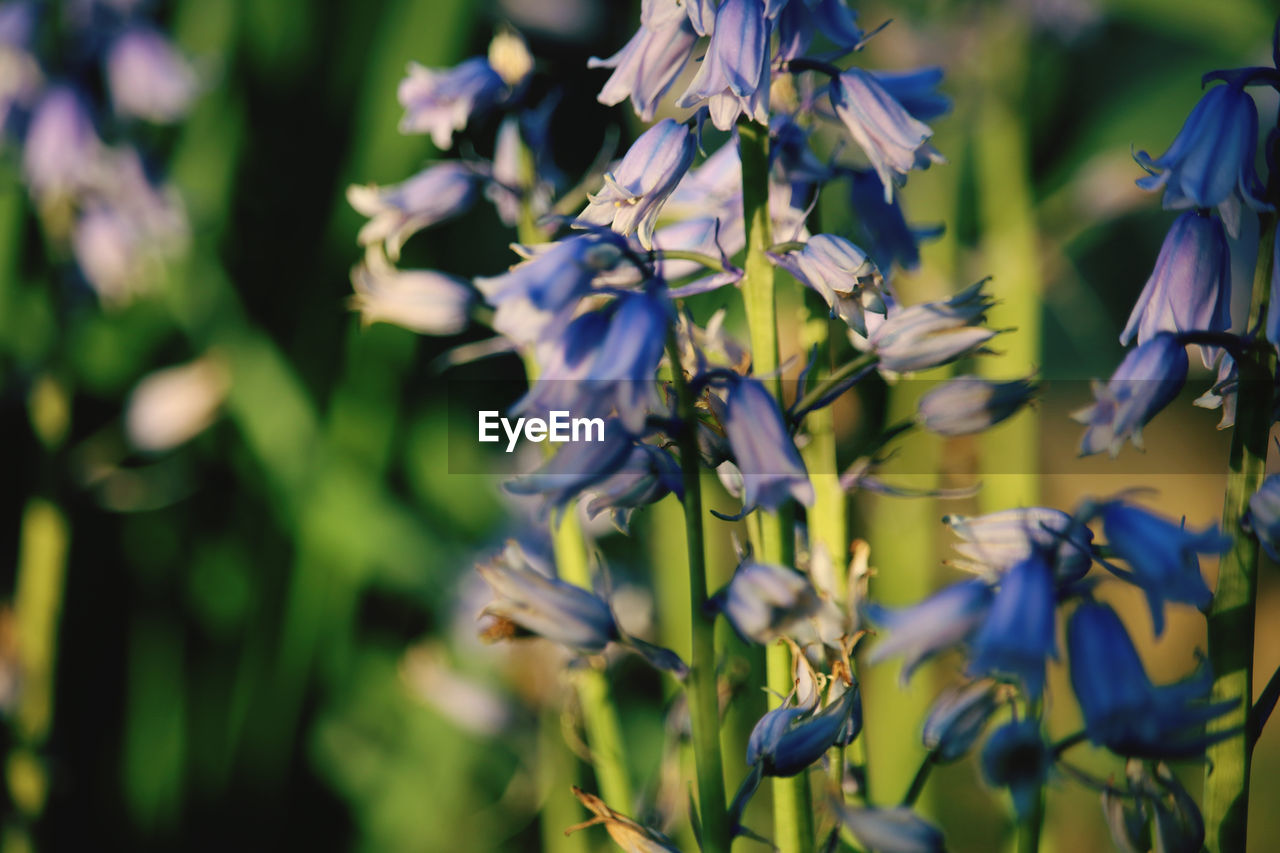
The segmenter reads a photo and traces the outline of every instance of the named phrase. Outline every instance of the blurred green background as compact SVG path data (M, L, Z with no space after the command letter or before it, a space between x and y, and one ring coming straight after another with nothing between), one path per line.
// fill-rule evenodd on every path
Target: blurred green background
M583 816L561 792L538 817L548 783L582 777L542 704L557 701L555 665L542 648L481 647L473 638L478 599L471 564L513 529L496 477L448 474L449 404L435 358L462 340L425 339L388 325L362 329L345 306L360 219L342 199L350 182L398 182L437 154L425 138L399 136L395 88L409 59L439 67L482 52L499 21L519 27L561 97L554 126L557 164L571 177L583 172L613 127L627 140L638 128L631 113L594 102L606 72L585 72L587 56L612 54L635 30L639 4L584 0L190 0L161 6L162 18L214 81L187 123L159 140L193 218L193 249L156 296L104 312L51 263L12 159L0 167L0 424L8 449L0 487L0 574L12 605L0 620L3 703L5 849L70 850L91 826L96 848L531 851ZM948 223L948 234L901 285L912 298L939 295L993 271L1010 335L1008 370L1070 381L1108 374L1122 353L1115 337L1152 265L1171 216L1134 187L1130 146L1162 152L1199 94L1199 74L1215 67L1265 63L1274 8L1262 0L937 0L857 4L865 27L896 19L864 54L871 68L944 64L955 112L933 124L950 163L911 180L904 201L913 221ZM1220 512L1222 476L1170 472L1161 450L1205 459L1178 472L1226 466L1215 414L1179 406L1151 428L1148 455L1072 463L1078 432L1053 397L1012 432L989 441L928 445L944 480L967 481L986 455L1015 454L979 502L911 509L933 525L942 512L1037 501L1068 508L1082 496L1149 484L1164 511L1204 525ZM220 420L184 446L162 455L129 451L122 422L130 390L151 371L211 354L231 380ZM984 790L968 761L938 773L930 803L955 850L996 850L1009 831L1008 805ZM506 233L489 206L414 239L405 262L464 275L494 274L509 262ZM660 681L625 661L613 670L642 791L656 790L662 735ZM1047 833L1055 851L1109 846L1095 796L1060 779L1052 789ZM1280 737L1274 727L1261 738L1254 769L1253 849L1265 851L1280 831ZM1155 676L1184 674L1203 639L1203 619L1191 612L1144 653ZM1257 660L1260 684L1280 662L1280 584L1271 565L1262 573ZM874 565L894 568L885 511L859 501L853 533L872 539ZM644 538L636 549L605 540L621 587L672 543ZM460 370L453 390L475 377L521 376L514 358ZM1070 732L1076 711L1058 671L1053 727ZM913 715L879 728L869 707L871 736L913 738ZM828 231L849 220L839 197L822 202ZM493 128L482 123L467 135L487 155ZM912 683L917 706L937 689L926 677ZM606 849L598 829L568 849ZM938 564L950 548L939 524L931 562ZM1258 96L1265 122L1275 117L1275 94ZM869 694L895 689L893 673L869 684ZM1140 600L1119 602L1144 630ZM1199 765L1183 774L1196 791Z

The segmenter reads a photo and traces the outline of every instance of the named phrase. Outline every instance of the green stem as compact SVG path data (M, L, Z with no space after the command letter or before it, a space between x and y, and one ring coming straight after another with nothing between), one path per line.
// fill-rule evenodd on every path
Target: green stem
M902 806L915 806L933 769L937 764L937 753L931 750L925 756L911 782L909 787L902 800Z
M689 594L691 621L691 665L686 687L691 723L699 797L703 853L728 853L732 843L732 829L729 825L720 741L720 726L716 671L715 624L705 613L708 597L698 447L693 426L696 422L695 406L679 360L679 349L672 335L668 342L679 417L684 426L679 437L680 459L684 492L684 511L689 572Z
M1036 793L1032 803L1031 812L1019 825L1018 829L1017 846L1018 853L1035 853L1039 850L1044 820L1044 790L1042 786Z
M742 291L748 324L755 374L767 377L766 384L779 402L783 400L781 377L777 375L779 351L776 303L775 269L766 253L773 243L769 207L769 140L767 127L744 121L738 124L743 190L744 217L747 231L747 250ZM814 848L811 803L807 774L801 774L792 778L772 780L774 815L774 840L783 853L810 853ZM777 513L761 513L760 560L790 566L794 561L793 507L783 506ZM784 646L770 646L766 652L766 677L768 686L773 693L785 695L792 691L791 652ZM769 705L774 708L779 702L777 696L770 696Z
M1230 454L1222 522L1224 531L1233 538L1231 550L1221 560L1217 589L1208 614L1209 659L1215 675L1213 700L1233 700L1237 706L1229 713L1208 724L1209 733L1236 728L1237 734L1208 748L1203 803L1209 853L1245 850L1252 746L1246 731L1251 699L1257 575L1260 549L1256 538L1242 529L1240 520L1264 478L1275 367L1273 357L1249 351L1240 359L1237 414ZM1262 220L1248 328L1255 328L1266 314L1275 242L1276 216L1267 214Z

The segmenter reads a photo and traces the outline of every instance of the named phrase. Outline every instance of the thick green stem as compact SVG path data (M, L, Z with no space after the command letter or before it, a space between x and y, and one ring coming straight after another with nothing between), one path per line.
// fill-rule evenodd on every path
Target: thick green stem
M776 399L782 401L782 382L778 375L779 349L776 303L775 270L766 253L773 243L769 210L769 140L767 128L745 121L738 125L743 188L744 215L748 241L742 290L749 330L755 374L763 377ZM788 779L774 779L772 783L774 810L774 841L783 853L810 853L814 848L811 802L807 774ZM793 509L787 506L774 513L762 514L759 559L790 566L794 559ZM772 646L766 652L767 686L775 693L785 695L792 690L791 652L784 646ZM769 701L774 708L779 701L775 695Z
M1210 853L1245 851L1252 747L1246 728L1252 695L1252 672L1259 545L1255 537L1241 529L1240 520L1264 476L1271 419L1272 388L1275 372L1274 357L1250 350L1240 360L1237 414L1230 454L1222 523L1224 531L1234 539L1230 551L1222 558L1216 592L1208 614L1209 657L1215 676L1213 700L1235 700L1236 708L1208 725L1209 732L1236 729L1238 733L1208 749L1204 793L1206 845ZM1249 328L1256 328L1266 313L1273 259L1276 217L1263 216L1258 260L1254 278Z
M683 500L689 572L688 581L691 622L691 663L686 686L698 787L703 853L728 853L732 843L732 830L728 819L720 742L720 726L716 668L715 623L705 612L708 599L698 447L694 425L697 418L693 399L680 364L678 347L673 338L668 344L680 420L684 425L679 438L680 459L684 494Z

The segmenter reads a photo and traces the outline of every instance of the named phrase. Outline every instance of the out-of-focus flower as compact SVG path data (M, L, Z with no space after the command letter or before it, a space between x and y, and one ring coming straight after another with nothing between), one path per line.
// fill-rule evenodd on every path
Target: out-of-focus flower
M867 849L882 853L942 853L945 849L944 839L940 830L917 815L909 807L903 806L889 808L859 807L848 805L841 798L832 803L839 822L853 834Z
M1052 757L1041 736L1038 724L1033 720L1022 720L1005 724L992 733L983 747L981 761L983 776L990 785L1009 788L1017 814L1021 820L1029 815L1042 789L1052 763Z
M881 269L888 270L895 263L905 270L915 269L919 264L919 242L940 237L944 230L942 225L913 227L907 223L897 195L886 203L885 187L876 171L871 169L853 169L849 171L851 204L857 216L856 227L865 235L862 244Z
M549 99L538 108L504 119L498 131L490 178L484 189L485 195L493 202L503 223L515 228L526 211L536 220L549 212L555 187L560 177L551 156L550 133L550 114L554 101Z
M1041 507L1011 509L974 517L955 515L943 516L943 522L964 541L954 547L964 557L949 564L993 581L1038 549L1052 554L1055 578L1060 583L1074 581L1083 576L1091 568L1093 531L1061 510Z
M1241 85L1230 84L1210 88L1193 109L1169 149L1158 159L1152 160L1146 152L1139 151L1135 159L1150 175L1137 181L1139 186L1150 191L1164 190L1163 204L1166 209L1204 208L1218 207L1228 232L1237 236L1242 200L1256 210L1271 209L1263 199L1263 188L1254 167L1258 130L1258 112L1252 98Z
M1145 763L1131 758L1126 764L1127 792L1108 788L1102 794L1102 808L1113 840L1123 853L1153 850L1163 853L1194 853L1204 848L1205 822L1194 800L1164 762L1154 764L1154 775Z
M869 72L886 92L906 110L911 116L920 121L926 121L947 114L953 105L949 97L938 92L937 88L942 81L944 73L942 68L935 66L900 72L873 71Z
M950 687L943 691L934 702L923 726L922 739L924 746L930 750L937 761L946 762L958 760L968 753L999 706L999 687L992 679L978 679L957 687Z
M664 119L642 134L631 147L615 171L604 174L605 186L600 192L590 196L590 202L579 216L580 223L612 227L614 231L624 235L635 233L645 249L653 248L653 234L657 219L667 198L674 190L692 163L697 147L693 134L688 128L672 119Z
M819 34L844 51L851 51L861 43L866 33L856 25L857 13L849 9L845 0L818 0L811 2L789 2L782 10L777 19L780 58L786 60L803 56L812 43L815 34Z
M215 355L206 355L187 364L166 368L149 374L136 385L130 394L125 413L125 430L130 444L142 451L160 453L185 443L208 428L214 421L230 388L230 374L223 361Z
M874 75L854 67L843 72L833 81L830 96L834 110L868 158L884 185L886 202L892 201L893 187L904 183L907 174L913 169L925 169L932 163L945 161L929 142L933 130L914 117L889 92Z
M983 292L984 282L978 282L946 301L926 303L900 308L890 306L886 318L874 327L867 338L850 337L855 346L878 355L880 370L895 373L909 373L937 367L978 352L1000 332L980 326L993 300Z
M616 419L607 419L602 440L570 442L564 445L536 471L503 484L506 491L519 495L542 495L549 506L559 508L575 498L585 490L606 480L625 465L630 457L634 441Z
M716 12L710 44L697 73L686 90L676 102L679 107L693 107L707 100L713 124L721 130L730 130L740 115L745 114L760 124L768 125L769 67L769 29L764 0L724 0Z
M355 293L351 299L351 307L359 312L364 325L382 322L400 326L420 334L431 335L452 335L466 327L474 294L464 281L449 275L431 270L402 270L391 265L380 248L373 245L366 254L366 258L352 269L351 279Z
M467 677L449 666L443 649L427 643L422 643L407 649L401 660L401 673L404 680L422 701L434 708L461 728L485 737L498 737L511 726L514 715L513 708L503 698L481 682Z
M1146 343L1159 332L1226 331L1231 327L1231 259L1226 234L1219 219L1189 210L1179 216L1166 236L1153 271L1135 305L1125 328L1120 337L1120 342L1127 345L1136 337L1139 344ZM1211 366L1215 348L1199 347L1206 368Z
M1189 365L1185 350L1172 333L1159 332L1145 343L1128 353L1105 386L1097 382L1092 385L1096 403L1072 414L1073 419L1087 427L1080 446L1081 456L1108 451L1113 458L1118 455L1126 439L1132 441L1135 447L1142 448L1142 428L1174 399L1185 383Z
M783 705L767 713L757 722L748 740L746 759L748 765L759 765L765 776L788 777L799 774L816 762L833 746L851 741L861 729L861 709L859 689L854 685L846 689L837 700L820 710L813 707Z
M809 579L798 571L787 567L748 560L739 565L729 583L719 597L719 609L739 636L746 642L767 644L784 635L803 645L838 639L842 624L841 614L834 604L821 597Z
M87 105L75 90L65 85L56 85L49 88L36 105L25 137L23 149L23 169L31 193L38 201L53 200L74 194L89 177L100 155L102 145L97 134Z
M9 129L9 118L15 112L29 107L38 95L43 78L39 65L30 50L34 26L35 5L28 2L7 2L0 5L0 135Z
M1109 501L1098 509L1109 549L1130 566L1130 572L1126 577L1145 591L1150 606L1155 634L1161 634L1164 626L1164 602L1169 601L1186 603L1204 609L1213 597L1200 572L1198 554L1219 554L1230 548L1231 540L1213 525L1200 532L1189 531L1185 526L1121 501Z
M352 185L347 190L347 200L355 210L371 219L360 230L357 240L363 247L384 241L388 257L398 259L402 246L409 237L421 230L463 213L474 202L480 175L466 164L450 161L431 166L401 183L383 187L372 185Z
M1210 744L1222 739L1224 733L1205 735L1203 725L1237 706L1234 699L1213 703L1204 702L1212 685L1212 674L1203 666L1190 678L1161 688L1151 684L1130 637L1115 612L1107 605L1086 601L1075 610L1068 623L1067 638L1072 686L1081 708L1090 740L1121 755L1154 758L1187 758L1199 754Z
M687 17L676 0L646 0L642 8L674 13L658 15L655 11L647 18L642 11L642 26L620 51L607 59L592 58L587 62L590 68L613 68L613 72L598 95L599 102L612 106L629 97L634 109L642 121L651 121L659 101L675 81L692 56L697 37L689 18L695 14L696 3L689 2L690 11Z
M742 498L745 508L763 507L774 511L790 498L807 506L812 504L815 493L800 455L786 427L777 403L762 384L754 378L742 378L732 382L727 395L724 428L744 485Z
M1010 417L1028 403L1037 388L1031 380L992 381L973 376L961 376L950 380L925 394L919 401L916 420L927 429L944 436L958 436L980 432Z
M683 487L679 465L669 453L649 444L637 443L623 466L609 477L589 490L590 499L584 507L588 517L593 518L603 511L610 511L617 526L625 532L632 512L635 508L652 504L673 492L683 500Z
M1243 522L1256 537L1271 559L1280 562L1280 475L1271 475L1266 477L1258 491L1250 498L1248 511Z
M406 112L400 123L401 133L428 133L438 148L447 149L451 146L454 132L464 129L472 116L489 110L506 96L509 84L486 57L472 57L450 69L429 69L415 62L408 63L407 75L399 84L397 98ZM517 64L509 61L513 69Z
M830 308L833 316L838 316L860 335L867 335L865 315L867 311L884 315L886 308L882 293L884 280L876 266L859 247L843 238L828 234L819 234L810 238L802 249L781 254L768 253L771 260L821 295Z
M610 807L599 798L573 785L572 791L582 804L595 815L592 819L566 829L566 835L593 825L603 824L613 841L627 853L680 853L679 848L668 838L655 830L645 827Z
M106 61L107 80L113 104L117 112L156 123L169 123L178 120L186 113L199 91L199 81L193 68L168 39L148 26L134 25L119 35L109 49Z
M901 680L905 684L916 667L930 657L968 641L985 619L992 604L993 596L990 587L979 579L955 583L914 606L893 610L871 602L865 608L870 621L889 629L889 635L877 643L870 653L869 662L875 663L900 654L903 658Z
M1018 678L1032 699L1039 697L1043 688L1047 657L1057 657L1055 625L1055 601L1052 569L1039 551L1008 569L1001 578L997 592L982 624L971 642L972 654L968 669L970 674Z

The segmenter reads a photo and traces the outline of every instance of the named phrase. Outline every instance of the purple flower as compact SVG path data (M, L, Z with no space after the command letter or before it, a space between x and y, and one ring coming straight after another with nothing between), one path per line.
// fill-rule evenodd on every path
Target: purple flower
M777 24L780 46L780 58L788 60L803 56L812 43L815 34L820 34L845 52L855 49L863 40L865 33L856 25L857 13L849 9L845 0L806 0L806 2L790 2L783 8L777 20Z
M952 107L951 98L936 91L943 78L943 70L939 67L927 67L910 71L898 72L874 71L870 72L879 84L912 116L918 120L925 121L947 114Z
M884 186L886 203L892 201L893 187L904 183L907 174L913 169L925 169L933 162L943 162L944 158L928 143L933 131L914 117L887 90L876 77L861 69L853 68L842 73L833 81L830 96L834 110L869 159Z
M605 174L605 186L600 192L589 197L591 201L578 218L578 223L611 227L618 233L625 235L636 233L642 245L647 249L653 248L653 234L657 219L667 198L672 193L691 165L697 149L696 140L687 127L669 118L657 123L636 140L615 171Z
M1169 149L1158 159L1152 160L1146 152L1139 151L1135 159L1150 175L1137 181L1141 188L1152 191L1164 189L1163 205L1167 209L1203 208L1219 207L1227 231L1235 237L1238 233L1241 198L1257 211L1270 209L1263 199L1263 189L1254 169L1258 130L1258 113L1252 97L1239 85L1229 84L1211 88L1194 107Z
M1272 560L1280 562L1280 475L1273 474L1265 478L1259 490L1250 498L1248 511L1243 522L1253 533Z
M1028 403L1037 388L1030 380L1017 380L996 382L973 376L961 376L950 380L922 396L918 404L917 417L920 424L930 431L946 436L966 435L980 432L1012 416Z
M768 125L769 65L769 28L764 0L725 0L717 10L710 44L697 73L686 91L677 101L679 107L692 107L706 100L715 127L726 131L732 128L739 116L745 113L759 123Z
M401 133L429 133L438 149L448 149L451 145L454 132L462 130L473 115L487 111L504 97L507 87L503 79L484 57L473 57L450 69L429 69L415 62L409 62L406 76L399 85L397 95L399 101L406 111L400 125Z
M752 377L734 380L727 394L724 427L735 461L743 480L743 504L748 510L759 506L773 511L792 498L808 507L814 501L814 490L801 457L785 424L777 403L762 384Z
M1043 689L1047 657L1056 657L1054 580L1051 567L1041 554L1034 553L1006 571L1000 580L998 589L982 625L972 641L972 655L968 669L970 675L1006 676L1018 679L1031 699L1038 698Z
M919 265L919 243L924 240L938 238L943 232L943 226L912 227L907 223L897 196L886 202L886 187L874 169L854 169L849 171L850 181L850 201L857 218L857 227L864 236L862 244L868 247L868 252L881 269L888 270L894 262L907 271Z
M872 649L868 662L875 663L900 654L903 658L901 680L905 684L916 667L927 659L967 641L982 624L992 604L993 597L990 587L982 581L970 580L951 585L916 605L898 610L891 610L874 603L867 605L867 614L871 621L889 629L890 634Z
M671 454L649 444L637 443L622 466L609 477L588 490L591 496L585 507L588 518L594 518L603 511L610 511L617 527L625 533L633 510L638 507L653 504L672 492L683 500L683 486L680 467Z
M784 705L767 713L758 721L749 738L746 759L748 765L760 765L765 776L788 777L799 774L818 761L833 746L851 741L861 729L861 710L859 689L855 686L846 689L839 698L822 710Z
M833 604L821 597L807 576L791 568L748 560L739 565L728 585L718 597L719 610L744 642L767 644L785 635L802 645L810 645L838 638L841 632L841 614Z
M945 845L941 831L914 813L909 807L903 806L889 808L857 807L847 805L841 797L832 803L839 822L852 833L865 848L880 853L943 853Z
M635 443L634 439L614 417L606 420L601 441L576 441L565 444L548 460L535 471L515 478L503 484L504 490L517 495L541 495L549 507L562 508L586 490L601 484L628 463Z
M185 115L199 88L199 80L191 66L168 39L148 27L135 25L127 29L112 42L106 58L107 81L115 109L119 113L157 123L171 123Z
M941 762L957 761L966 755L999 707L999 690L995 681L981 678L943 691L934 702L923 726L922 739L924 746Z
M360 312L363 325L385 322L425 335L453 335L466 327L474 293L463 280L433 270L399 270L392 266L382 252L375 249L367 253L366 259L352 269L351 279L355 293L351 300L351 307Z
M879 356L879 369L893 373L909 373L936 367L984 350L984 346L998 331L979 326L993 300L983 292L984 282L979 282L946 301L926 303L900 308L890 306L886 318L872 329L864 341L854 339L856 345Z
M1225 331L1231 327L1231 259L1226 234L1219 219L1189 211L1178 217L1165 238L1154 269L1135 305L1119 341L1127 346L1136 336L1139 344L1146 343L1158 332ZM1205 366L1210 367L1215 348L1201 346L1200 350Z
M528 204L528 213L536 220L549 212L555 187L562 176L551 159L550 128L550 113L555 101L549 99L538 107L504 119L498 131L489 181L485 185L485 196L494 203L502 223L514 228L525 213L524 205Z
M942 519L963 542L955 547L964 559L950 562L955 567L978 574L987 580L993 581L1038 550L1053 553L1055 579L1060 583L1077 580L1091 569L1093 533L1088 527L1060 510L1042 507L1032 507L1006 510L975 517L948 515Z
M1189 365L1185 349L1171 333L1159 332L1145 343L1128 353L1106 385L1095 382L1092 389L1097 402L1071 415L1074 420L1088 427L1079 445L1081 456L1090 455L1107 450L1113 457L1117 456L1127 438L1137 447L1142 448L1142 428L1175 398L1185 383Z
M88 179L100 155L102 146L85 103L75 90L66 85L57 85L48 89L35 108L24 142L23 169L32 195L38 199L54 198L75 193Z
M884 280L876 266L861 249L843 238L828 234L819 234L812 237L802 249L781 255L769 253L769 257L775 264L784 268L802 283L819 293L830 308L833 316L837 316L862 336L867 334L865 315L867 311L884 315L886 308L883 295Z
M990 785L1009 788L1018 817L1023 820L1030 812L1041 792L1053 760L1050 752L1044 742L1037 721L1026 719L1007 723L993 732L984 746L981 757L981 765L984 778Z
M696 3L690 2L688 17L677 3L666 0L645 3L645 7L662 6L674 10L674 14L653 17L649 22L642 19L642 26L620 51L607 59L589 58L588 68L613 68L614 72L605 83L597 98L600 103L613 106L628 98L641 121L651 122L659 101L671 86L692 57L697 38L690 20L695 13Z
M361 228L357 240L362 247L385 241L387 254L393 259L398 259L402 246L409 237L421 230L458 215L466 210L474 202L479 175L466 164L451 161L437 164L398 184L382 187L371 185L351 185L347 191L347 200L355 210L371 219Z

